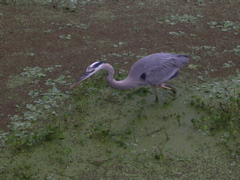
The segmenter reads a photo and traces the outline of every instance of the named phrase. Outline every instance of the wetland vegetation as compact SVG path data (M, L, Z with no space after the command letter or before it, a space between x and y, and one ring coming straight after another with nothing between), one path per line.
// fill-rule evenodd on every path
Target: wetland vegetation
M240 179L240 74L239 70L240 42L239 36L240 26L238 8L240 4L238 0L224 1L206 0L190 1L157 0L149 1L79 0L75 1L2 0L0 5L1 29L0 81L2 85L0 91L1 96L0 149L0 179L198 179ZM177 95L173 96L172 92L160 88L158 91L160 99L159 103L154 102L154 94L151 88L145 87L123 91L111 89L105 81L106 72L99 72L70 91L69 86L85 69L91 63L98 60L111 63L116 71L115 79L123 79L134 62L144 56L156 52L166 52L186 54L191 57L188 65L180 71L179 76L168 82L177 89Z

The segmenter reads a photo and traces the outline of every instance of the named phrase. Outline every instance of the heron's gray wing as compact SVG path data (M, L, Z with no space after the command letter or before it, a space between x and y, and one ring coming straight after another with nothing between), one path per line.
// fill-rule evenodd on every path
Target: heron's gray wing
M131 68L129 76L135 79L135 80L139 80L145 84L152 85L156 85L166 81L173 77L182 66L187 62L188 62L188 57L184 55L165 53L157 53L145 57L136 62Z
M179 67L175 64L171 62L165 62L165 63L149 68L145 73L145 81L150 84L153 85L161 84L162 83L170 79L176 74L179 69Z
M161 53L156 55L154 60L154 58L153 58L146 63L145 68L145 81L149 84L153 85L160 84L176 76L179 69L187 62L188 62L188 57L184 55L164 53Z

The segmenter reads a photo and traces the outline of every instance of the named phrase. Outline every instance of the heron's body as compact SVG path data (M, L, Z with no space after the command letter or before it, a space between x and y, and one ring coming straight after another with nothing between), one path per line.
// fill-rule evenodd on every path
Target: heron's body
M146 56L135 62L132 66L128 75L125 80L119 81L114 80L114 70L112 66L108 63L96 62L89 66L84 75L79 78L70 88L74 87L78 83L90 76L99 70L103 69L108 72L107 81L112 88L124 90L141 86L152 86L156 88L157 86L161 86L165 88L172 89L171 87L165 86L164 82L176 76L178 71L184 64L188 62L188 56L179 54L163 53L157 53ZM157 100L157 93L156 98Z

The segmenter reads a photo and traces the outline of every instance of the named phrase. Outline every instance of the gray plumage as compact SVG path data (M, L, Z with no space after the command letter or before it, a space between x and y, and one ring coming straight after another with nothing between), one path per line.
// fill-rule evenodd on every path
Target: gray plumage
M70 86L70 89L77 85L80 82L89 77L93 74L102 69L108 71L107 80L108 83L112 88L124 90L141 86L151 86L155 88L156 100L158 100L156 89L159 85L164 88L171 89L174 93L175 91L173 88L164 84L168 80L175 77L178 71L183 65L189 61L188 56L179 54L163 53L155 53L142 58L133 64L127 77L127 78L121 81L116 81L114 78L114 69L110 64L101 62L96 62L90 65L87 69L85 73L77 80L76 80L74 84Z

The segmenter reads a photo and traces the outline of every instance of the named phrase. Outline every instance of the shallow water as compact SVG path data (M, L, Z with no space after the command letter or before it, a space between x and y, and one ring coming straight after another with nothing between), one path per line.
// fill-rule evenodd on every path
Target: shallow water
M142 2L126 2L114 1L110 3L101 2L80 8L79 12L72 13L44 8L29 7L5 7L0 15L6 24L10 25L3 33L5 49L2 59L6 66L1 71L1 76L7 88L0 91L4 94L2 102L12 106L0 107L6 110L10 109L8 118L11 123L11 135L5 147L1 148L0 161L0 179L97 179L178 179L209 179L213 178L226 179L240 179L239 171L240 141L237 123L230 128L211 131L211 125L212 121L218 122L216 117L211 116L207 110L208 106L218 111L219 102L232 104L228 101L231 96L239 99L239 73L237 69L239 60L239 41L237 37L239 30L238 14L236 13L237 1L217 2L219 1L178 2L164 1L160 4L155 3L149 4ZM159 89L159 103L154 103L155 97L151 88L122 91L114 90L107 86L101 74L97 75L70 92L63 90L90 64L96 60L107 61L118 67L116 75L121 78L126 76L126 71L134 61L147 54L161 51L187 54L191 56L189 64L183 69L179 76L168 82L178 90L177 96L173 96L172 92L164 89ZM1 131L0 138L1 142L5 142L5 133ZM25 67L26 71L19 75L16 71L16 65L19 72ZM234 107L236 118L239 113L239 107ZM16 106L11 99L21 101ZM201 101L205 102L205 107L201 109ZM199 102L191 96L200 97ZM16 110L19 114L12 118ZM25 97L30 97L30 101L26 101ZM26 68L30 65L37 68ZM118 27L113 21L119 22ZM17 58L20 64L15 64ZM57 65L52 64L62 64L62 68ZM210 118L205 122L204 117Z

